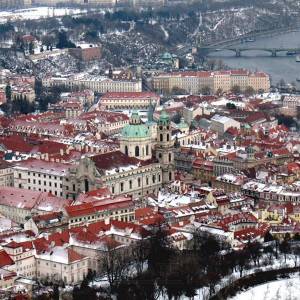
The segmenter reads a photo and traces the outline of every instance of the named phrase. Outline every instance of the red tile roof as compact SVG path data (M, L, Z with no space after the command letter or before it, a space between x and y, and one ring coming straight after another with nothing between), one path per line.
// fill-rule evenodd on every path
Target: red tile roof
M72 167L72 164L66 163L56 162L52 162L33 158L29 158L29 159L21 161L16 163L16 167L25 168L33 171L45 173L50 173L54 172L63 175L61 176L66 175L69 168Z
M33 249L33 246L32 241L28 241L22 242L11 241L11 242L5 245L4 247L10 248L13 249L19 248L21 247L23 251L23 252L30 249Z
M249 213L238 213L234 214L225 216L219 221L217 223L218 226L223 228L224 230L228 230L228 228L230 225L242 223L255 223L257 222L257 218L251 214Z
M107 199L112 197L112 195L110 191L107 187L103 187L95 190L89 191L91 192L83 193L79 194L76 200L76 204L91 202L93 202L97 200Z
M5 250L0 250L0 268L2 268L6 266L9 266L14 264L14 262L11 258L7 253Z
M265 120L267 120L265 114L262 112L254 112L252 113L246 117L245 122L248 123L253 124L260 121Z
M163 223L165 219L162 213L155 211L155 209L151 207L146 207L144 208L139 208L135 210L135 218L139 224L148 225L157 225Z
M269 231L270 227L268 224L259 224L258 228L245 228L234 232L234 238L239 240L247 242L252 239L264 237L267 232Z
M118 168L124 166L132 165L136 165L140 164L141 165L146 165L150 163L146 161L142 161L132 157L129 157L124 154L120 151L113 151L115 152L111 152L103 154L96 155L90 158L95 162L96 167L99 169L105 170L109 170L114 168Z
M42 211L59 211L65 206L70 204L72 200L67 200L63 198L55 196L49 193L30 190L22 189L11 187L2 187L0 190L0 204L8 206L12 206L16 207L30 210L35 209Z
M11 150L15 152L17 151L23 153L28 153L33 149L33 145L30 145L22 136L16 135L11 135L9 136L0 136L0 144L4 145L6 149Z
M74 261L79 261L85 258L86 257L78 253L70 248L67 249L68 253L68 259L69 263L76 262Z
M62 217L62 212L60 211L61 212L57 212L45 213L47 214L33 216L32 218L35 222L48 221L60 218Z
M87 121L92 121L97 120L98 123L106 124L107 123L116 123L126 121L130 120L129 119L129 117L123 113L106 111L94 111L92 112L84 113L80 115L77 119Z
M100 211L109 210L125 209L128 208L133 207L133 202L131 197L118 196L120 197L106 199L75 205L67 206L65 209L69 217L75 217L88 215L93 214Z

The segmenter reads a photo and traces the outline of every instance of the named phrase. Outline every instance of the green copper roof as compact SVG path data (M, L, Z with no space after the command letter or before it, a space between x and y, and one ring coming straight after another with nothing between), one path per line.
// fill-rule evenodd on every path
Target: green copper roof
M123 128L122 133L121 133L123 138L145 138L150 137L150 133L149 129L146 125L142 124L129 124Z
M169 120L169 116L165 110L162 110L161 114L160 115L160 120Z
M181 120L179 124L177 124L177 128L188 128L189 126L186 122L185 124L184 118L181 118Z
M164 125L168 125L170 121L169 114L168 116L167 112L163 109L160 115L159 122L159 124Z
M130 124L141 124L141 120L139 115L137 111L135 109L132 113L130 120Z
M166 52L164 54L163 52L162 59L172 59L172 55L170 53Z

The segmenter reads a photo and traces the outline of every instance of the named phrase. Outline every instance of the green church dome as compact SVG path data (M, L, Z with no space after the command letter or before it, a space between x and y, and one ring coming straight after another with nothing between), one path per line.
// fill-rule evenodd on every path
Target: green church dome
M150 137L150 131L149 129L146 125L142 124L130 124L126 126L125 126L122 131L121 133L123 138L145 138Z
M139 115L137 111L133 111L133 112L130 119L130 123L123 128L121 133L122 137L123 138L127 139L130 138L134 139L135 138L150 138L150 131L148 126L142 123Z

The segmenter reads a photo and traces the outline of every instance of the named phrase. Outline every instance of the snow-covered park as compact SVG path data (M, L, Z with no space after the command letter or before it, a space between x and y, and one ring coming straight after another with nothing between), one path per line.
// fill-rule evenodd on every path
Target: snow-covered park
M84 9L74 8L65 8L43 7L36 7L34 8L22 9L14 10L10 10L0 11L0 24L2 23L6 23L7 21L26 20L33 20L50 17L58 17L68 15L75 15L88 12Z
M299 286L300 280L298 276L293 278L283 279L256 286L238 294L229 300L256 300L260 299L269 300L279 300L277 299L286 300L296 300L300 298L300 284Z

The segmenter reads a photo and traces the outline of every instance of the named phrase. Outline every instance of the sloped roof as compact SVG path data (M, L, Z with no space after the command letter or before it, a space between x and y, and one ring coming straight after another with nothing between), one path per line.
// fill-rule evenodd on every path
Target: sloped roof
M0 268L7 266L9 266L14 264L14 262L11 258L7 253L5 250L0 250Z
M109 170L113 168L119 168L123 166L136 165L145 165L149 164L146 161L142 161L133 157L129 157L124 154L120 151L116 151L112 152L96 155L90 158L94 161L97 168L103 170Z

